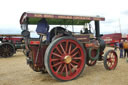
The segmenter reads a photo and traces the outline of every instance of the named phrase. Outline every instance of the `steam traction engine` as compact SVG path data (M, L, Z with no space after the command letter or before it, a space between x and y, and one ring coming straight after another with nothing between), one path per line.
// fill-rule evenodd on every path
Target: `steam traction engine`
M17 49L22 49L24 46L23 38L22 35L12 34L0 34L0 57L9 57L13 56L14 52L15 54Z
M100 30L99 21L104 21L105 19L106 18L98 17L78 16L58 15L49 14L33 13L28 13L26 12L22 14L20 21L22 32L23 37L24 35L25 41L25 46L26 50L27 62L32 69L37 72L48 72L50 76L51 76L57 80L64 81L72 80L78 77L82 72L85 67L85 63L89 66L91 66L95 65L98 60L102 60L104 61L104 65L107 70L114 70L117 65L118 58L116 52L112 50L107 51L104 55L105 42L100 38ZM70 31L65 28L59 26L53 27L49 32L49 25L71 25L73 30L79 28L74 28L73 25L85 25L85 23L91 23L89 22L94 21L95 29L95 38L89 28L83 28L83 32L81 29L80 33L75 33L74 31ZM31 25L37 25L37 27L36 31L39 35L41 37L37 38L31 38L28 26Z

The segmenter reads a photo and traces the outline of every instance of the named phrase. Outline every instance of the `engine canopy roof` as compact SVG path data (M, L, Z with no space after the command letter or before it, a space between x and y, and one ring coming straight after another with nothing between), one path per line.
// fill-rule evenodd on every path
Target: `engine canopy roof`
M97 16L99 17L84 16L76 16L72 15L74 16L70 15L64 15L50 14L36 13L24 12L21 17L20 20L20 24L26 24L24 23L32 24L32 25L36 24L43 18L45 18L47 21L49 25L84 25L85 23L89 23L91 21L103 21L106 19L103 17L101 17ZM26 21L27 19L27 23Z

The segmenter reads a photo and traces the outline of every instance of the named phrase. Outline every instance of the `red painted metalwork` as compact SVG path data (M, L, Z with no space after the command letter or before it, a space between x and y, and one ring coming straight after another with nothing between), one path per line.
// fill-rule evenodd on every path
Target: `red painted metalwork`
M10 38L3 38L6 40L10 40L14 43L18 42L22 42L20 41L24 39L22 37L16 38L12 37Z
M38 69L41 69L45 67L44 64L44 56L47 46L48 45L45 45L41 46L41 47L39 51L39 53L37 57L38 57L37 62L36 64L36 58L37 52L39 48L38 46L30 46L30 48L32 52L32 56L30 56L33 62L34 67Z
M102 35L102 39L106 42L104 43L111 45L109 46L114 46L114 43L118 42L119 43L122 38L122 34L120 33L115 33L111 34L107 34L103 36Z
M81 35L74 35L75 38L81 42L89 42L90 41L89 36L91 36L86 34L86 35L79 34Z
M58 78L62 80L70 80L74 78L78 75L79 75L84 66L85 61L85 57L84 52L82 48L76 41L70 39L66 40L67 39L63 40L62 40L57 43L52 49L51 53L49 57L50 57L49 64L50 62L50 67L53 74ZM65 60L66 56L70 58L66 61ZM74 46L74 50L73 48Z
M97 49L92 49L91 51L91 55L92 57L96 57L97 53Z
M85 44L85 47L90 48L88 47L93 47L94 45L94 43L89 43Z
M30 41L30 44L33 45L39 45L40 43L40 41Z
M23 40L23 36L22 35L12 34L0 34L0 37L4 39L1 41L8 41L9 40L13 42L13 43L20 42Z

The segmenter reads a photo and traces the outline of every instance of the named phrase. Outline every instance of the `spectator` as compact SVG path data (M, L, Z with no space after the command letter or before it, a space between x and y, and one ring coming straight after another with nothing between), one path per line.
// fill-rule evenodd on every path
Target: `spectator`
M124 59L126 56L126 54L128 59L128 41L126 39L124 43L123 42L124 54Z
M119 45L120 53L120 58L123 58L123 41L122 39Z
M119 48L119 44L120 43L116 42L114 44L114 49L116 52L117 48Z

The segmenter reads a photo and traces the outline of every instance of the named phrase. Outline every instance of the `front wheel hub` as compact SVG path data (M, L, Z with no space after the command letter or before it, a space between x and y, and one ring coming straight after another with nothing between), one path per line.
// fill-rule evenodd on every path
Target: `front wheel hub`
M69 64L72 60L71 56L69 55L68 55L64 57L64 62L67 64Z

